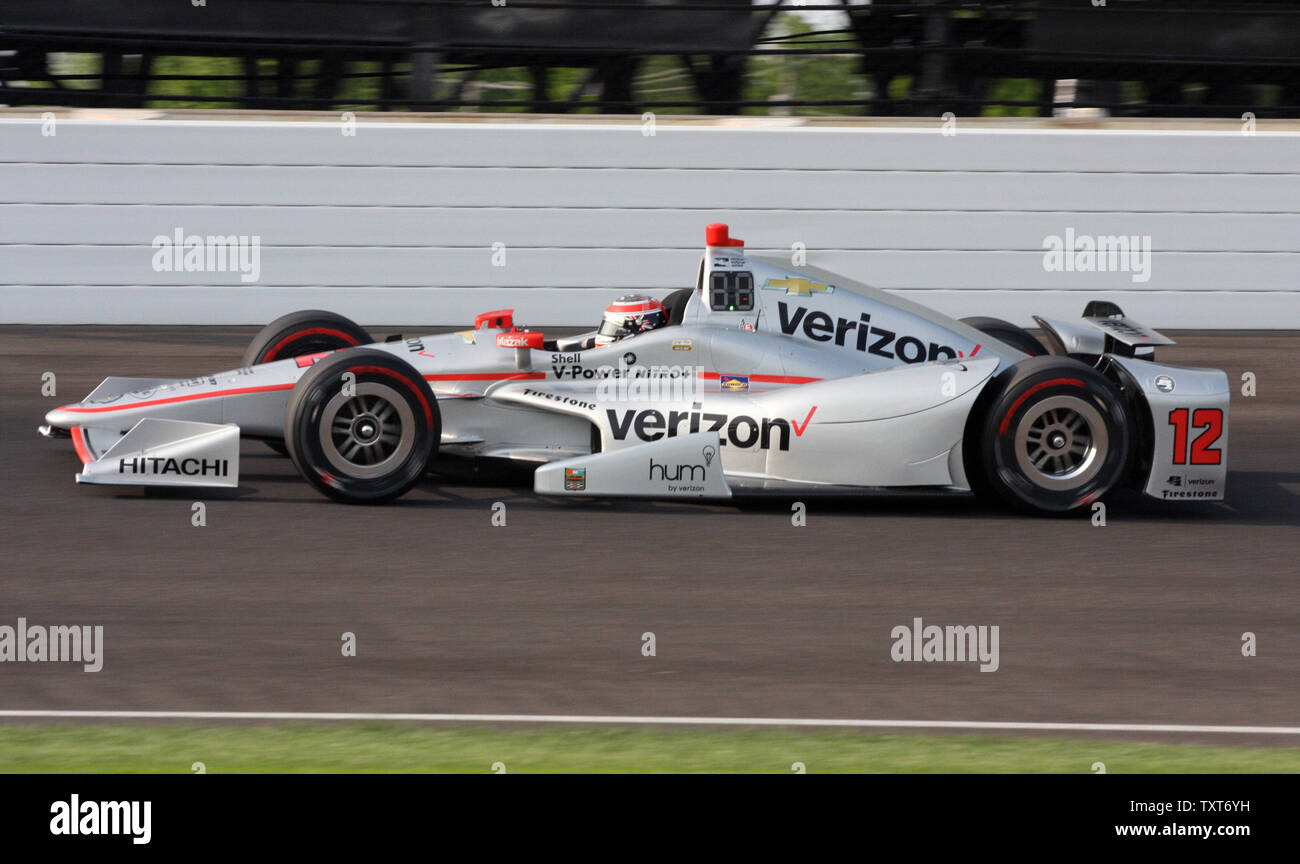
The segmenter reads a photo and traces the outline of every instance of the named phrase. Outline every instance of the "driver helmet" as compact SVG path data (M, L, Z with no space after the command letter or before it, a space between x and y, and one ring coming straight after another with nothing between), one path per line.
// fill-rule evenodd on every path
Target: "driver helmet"
M595 346L607 345L629 336L655 329L664 325L667 320L662 304L657 300L645 295L634 294L620 297L605 309L602 320L595 339Z

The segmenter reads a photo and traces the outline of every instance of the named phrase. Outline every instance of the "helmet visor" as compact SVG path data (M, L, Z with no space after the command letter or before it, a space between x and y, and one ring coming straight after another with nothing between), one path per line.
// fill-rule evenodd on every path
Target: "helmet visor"
M629 318L622 322L618 322L605 318L602 321L598 330L598 336L620 338L633 332L628 322L634 320Z

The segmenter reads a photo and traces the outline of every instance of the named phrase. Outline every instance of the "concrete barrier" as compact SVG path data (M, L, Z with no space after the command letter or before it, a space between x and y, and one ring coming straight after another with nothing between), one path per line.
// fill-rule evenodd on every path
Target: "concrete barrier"
M7 323L260 323L293 309L325 306L369 324L463 324L484 309L515 307L520 322L541 326L593 324L607 301L628 288L663 293L693 283L706 222L728 221L753 253L805 260L958 315L992 315L1027 324L1031 313L1073 318L1090 299L1115 300L1132 316L1161 328L1300 328L1300 129L1293 124L1114 122L1090 129L1044 121L807 122L754 118L708 121L423 117L262 116L196 112L60 112L0 111L0 321ZM175 237L258 239L245 266L169 252ZM1122 239L1136 251L1110 255L1105 249Z

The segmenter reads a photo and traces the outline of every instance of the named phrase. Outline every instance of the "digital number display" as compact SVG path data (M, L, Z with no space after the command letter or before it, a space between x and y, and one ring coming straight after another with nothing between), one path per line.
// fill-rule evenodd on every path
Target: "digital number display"
M754 286L752 273L745 271L715 271L711 274L710 291L710 306L713 311L751 311L754 307Z

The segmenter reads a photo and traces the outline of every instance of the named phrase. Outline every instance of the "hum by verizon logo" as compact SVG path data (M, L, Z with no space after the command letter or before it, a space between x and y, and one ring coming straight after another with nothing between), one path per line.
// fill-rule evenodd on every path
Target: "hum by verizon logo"
M55 836L100 835L131 836L133 844L140 845L148 844L151 839L151 801L81 801L79 795L73 794L68 801L56 801L51 804L50 833Z

